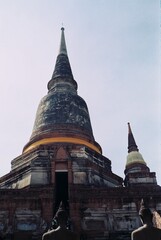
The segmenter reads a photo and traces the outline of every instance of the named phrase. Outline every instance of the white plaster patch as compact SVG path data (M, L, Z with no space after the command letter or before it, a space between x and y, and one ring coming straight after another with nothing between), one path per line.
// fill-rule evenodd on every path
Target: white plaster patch
M25 187L29 185L30 185L31 179L31 173L30 175L24 176L22 180L20 180L17 182L13 184L12 183L12 188L16 189L20 189Z
M75 184L83 184L87 183L87 176L85 172L74 172L73 177L74 178L73 181Z

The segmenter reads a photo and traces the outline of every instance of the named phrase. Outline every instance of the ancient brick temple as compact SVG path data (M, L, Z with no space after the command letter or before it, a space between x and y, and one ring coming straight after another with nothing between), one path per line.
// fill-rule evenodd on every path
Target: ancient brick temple
M146 201L151 209L159 214L161 213L161 187L157 185L155 172L151 172L139 151L134 138L130 125L128 123L128 152L124 180L111 171L111 161L106 157L102 155L101 147L94 139L89 113L86 103L77 93L77 83L74 79L68 57L64 34L64 28L61 28L61 36L60 49L57 58L54 71L51 79L48 83L48 92L46 96L42 98L38 108L34 125L30 140L25 146L21 155L11 161L11 171L0 179L0 228L1 234L8 236L8 240L13 235L15 240L36 239L41 239L42 234L51 227L52 220L62 200L69 214L70 222L70 228L80 234L81 239L104 239L109 240L130 239L130 234L132 230L140 226L140 221L138 215L139 206L142 198Z

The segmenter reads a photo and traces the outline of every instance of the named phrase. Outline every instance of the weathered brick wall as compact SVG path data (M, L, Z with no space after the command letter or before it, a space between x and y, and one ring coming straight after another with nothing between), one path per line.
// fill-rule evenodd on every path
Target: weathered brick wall
M84 186L80 186L70 185L70 198L71 220L72 224L76 231L78 231L83 238L91 239L130 239L130 235L132 231L140 226L141 224L138 213L140 206L140 202L142 198L146 199L149 205L152 210L156 209L160 213L161 193L161 187L150 188L146 187L138 188L99 188Z
M148 187L137 188L101 188L70 184L69 187L69 205L71 226L72 230L80 234L81 238L86 239L93 239L120 240L125 239L130 240L131 231L140 225L140 221L138 215L140 205L140 201L142 198L146 199L151 209L161 213L161 187L147 188ZM10 233L14 233L16 240L29 239L34 236L35 239L41 239L42 234L50 226L53 216L53 211L55 203L54 194L54 187L44 187L16 190L0 190L0 229L3 234Z
M44 231L48 228L51 223L53 216L53 207L54 201L53 196L54 196L53 192L53 188L46 187L45 189L41 188L37 189L9 190L0 190L0 230L2 235L4 236L8 234L13 234L16 240L23 239L29 239L33 236L37 237L37 239L41 236Z

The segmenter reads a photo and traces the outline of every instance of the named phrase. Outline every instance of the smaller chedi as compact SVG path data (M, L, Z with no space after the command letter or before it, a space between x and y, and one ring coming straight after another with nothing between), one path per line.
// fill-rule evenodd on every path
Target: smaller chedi
M125 170L125 181L124 179L125 186L130 186L139 184L140 187L140 185L157 184L156 178L156 174L154 172L150 172L150 170L147 165L139 151L134 138L130 125L130 123L128 123L128 153L126 165Z

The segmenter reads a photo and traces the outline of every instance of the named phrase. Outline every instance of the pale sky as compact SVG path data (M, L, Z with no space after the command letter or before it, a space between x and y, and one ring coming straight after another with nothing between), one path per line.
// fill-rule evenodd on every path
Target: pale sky
M0 0L0 100L1 106L0 129L1 136L0 141L0 177L11 171L11 161L22 153L23 146L28 142L31 135L37 108L42 97L47 94L47 84L52 75L59 47L62 22L65 29L65 34L69 59L74 77L78 84L78 94L87 102L95 139L101 146L103 150L103 155L110 159L112 163L112 172L124 178L124 172L127 154L127 122L131 123L132 130L140 152L151 171L156 172L158 184L161 184L161 155L160 80L159 57L160 12L159 0L13 0Z

